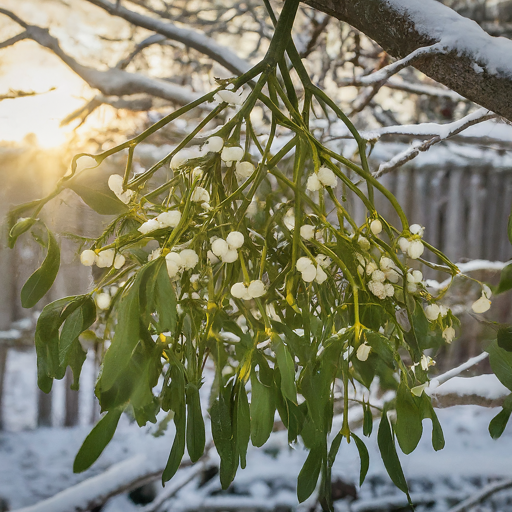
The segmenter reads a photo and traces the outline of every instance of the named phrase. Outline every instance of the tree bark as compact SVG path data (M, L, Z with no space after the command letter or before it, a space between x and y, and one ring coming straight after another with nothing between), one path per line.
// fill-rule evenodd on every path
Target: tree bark
M364 33L379 44L387 52L394 57L402 58L419 48L433 45L441 40L435 18L429 12L444 15L448 20L458 15L453 10L434 0L426 0L422 2L423 18L402 4L385 0L305 0L306 4L349 24ZM474 51L469 47L463 52L451 51L445 54L433 54L422 56L414 61L413 66L438 82L446 86L472 101L512 121L512 80L509 69L493 71L487 70L477 47ZM495 38L478 29L489 44L485 51L492 53L494 43L499 43L502 49L508 42L502 38ZM460 17L460 21L467 24L468 29L475 31L474 21ZM510 53L512 56L512 42L510 42ZM457 38L457 32L451 35ZM448 34L443 33L443 38Z

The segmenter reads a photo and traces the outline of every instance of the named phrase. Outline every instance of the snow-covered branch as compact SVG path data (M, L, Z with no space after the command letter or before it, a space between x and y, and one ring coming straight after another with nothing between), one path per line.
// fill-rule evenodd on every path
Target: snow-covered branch
M512 487L512 479L507 479L502 481L490 484L486 486L477 493L469 498L460 503L456 506L450 509L448 512L468 512L473 509L476 505L480 503L492 495L502 490Z
M178 41L208 56L232 72L238 75L242 74L250 69L250 64L229 49L219 44L213 39L198 31L186 28L179 27L169 22L154 18L129 10L118 3L114 4L106 0L87 0L88 2L97 6L103 9L113 16L118 16L135 25L157 33L162 35L169 39Z
M355 2L348 0L305 0L307 4L350 24L377 42L392 56L402 58L411 54L419 48L431 46L440 43L447 52L424 55L414 60L413 65L422 72L465 97L507 119L512 120L512 105L510 101L512 94L512 63L509 58L512 53L512 40L490 36L475 22L458 14L450 8L435 0L369 0L365 2ZM374 21L378 12L378 24Z
M410 66L414 61L423 56L439 53L444 53L444 48L439 42L431 46L419 48L415 50L410 54L405 57L394 62L369 75L363 76L355 79L359 82L364 85L382 84L388 79L395 74L406 67Z
M372 174L377 178L400 167L417 156L420 152L424 152L434 145L448 139L453 136L474 125L497 117L497 115L484 108L481 108L457 121L443 125L434 123L425 123L417 125L407 125L386 127L374 132L367 133L362 136L369 140L378 140L382 135L392 133L398 135L406 135L422 137L431 137L423 142L416 142L387 162L380 165L378 170Z
M113 68L103 71L82 65L63 51L58 40L50 34L48 29L32 25L26 23L13 13L4 9L0 9L0 14L4 14L26 29L26 37L36 42L42 46L50 50L87 83L92 88L98 89L106 96L121 96L139 94L145 94L181 104L187 104L197 99L200 95L183 87L159 80L151 78L138 74L127 72L121 69Z

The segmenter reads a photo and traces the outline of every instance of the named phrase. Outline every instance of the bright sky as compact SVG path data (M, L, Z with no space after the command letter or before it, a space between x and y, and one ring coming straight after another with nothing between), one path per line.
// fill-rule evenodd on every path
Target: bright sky
M41 95L0 102L0 141L20 141L29 133L34 133L42 147L56 147L66 142L66 135L72 129L69 127L59 128L60 121L74 110L83 105L85 101L79 97L84 93L90 95L82 80L61 63L58 59L49 52L42 49L34 42L21 42L11 48L2 51L0 58L0 94L6 94L10 88L26 91L45 92L55 86L55 90Z

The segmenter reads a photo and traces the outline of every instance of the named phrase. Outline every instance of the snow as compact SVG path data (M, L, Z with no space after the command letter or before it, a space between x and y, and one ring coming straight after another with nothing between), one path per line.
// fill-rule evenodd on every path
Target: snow
M492 400L503 398L509 395L510 391L500 382L494 374L484 374L482 375L467 378L461 377L454 377L439 386L431 393L433 397L441 395L453 394L461 397L475 395Z
M489 35L475 22L458 14L453 10L434 0L385 0L392 8L408 17L412 22L417 32L431 39L435 39L449 51L454 51L460 56L467 56L488 73L506 78L512 78L512 67L510 59L512 52L512 41L503 37L494 37Z

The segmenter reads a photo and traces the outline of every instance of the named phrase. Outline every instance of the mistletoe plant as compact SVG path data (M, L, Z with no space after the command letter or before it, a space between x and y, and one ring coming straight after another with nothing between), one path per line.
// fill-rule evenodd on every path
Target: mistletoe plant
M91 293L57 300L44 308L37 323L38 386L47 393L70 365L76 388L85 354L78 338L92 327L102 336L107 347L95 391L104 415L85 440L75 459L74 470L80 472L92 465L112 437L122 412L128 410L140 426L156 421L162 409L174 423L176 432L162 481L173 478L186 452L193 463L204 454L206 434L199 393L207 360L213 361L215 372L209 407L213 440L220 457L220 480L225 489L232 481L239 465L244 469L249 441L255 446L263 446L273 430L276 409L292 443L300 440L310 452L298 477L298 497L301 502L313 493L320 477L319 496L323 506L331 510L330 471L341 443L354 441L361 457L361 484L369 465L365 443L350 429L349 393L356 380L368 389L376 377L383 387L396 389L396 397L379 410L365 401L358 402L364 413L364 435L371 435L373 415L381 417L377 436L382 458L393 482L408 496L407 486L396 451L395 436L403 452L412 453L421 438L423 418L430 418L433 425L432 443L436 451L444 447L443 433L425 389L432 359L423 352L453 341L457 319L425 289L422 273L409 266L415 261L454 276L460 272L441 252L423 240L423 227L410 224L394 196L372 176L367 159L366 142L333 100L311 82L290 36L299 0L286 0L277 23L267 1L266 5L276 25L274 37L263 60L240 77L218 81L218 88L167 116L136 137L97 155L79 154L72 161L71 168L48 197L16 207L11 213L10 246L29 229L48 250L42 266L26 281L21 294L23 307L34 307L50 288L59 269L59 247L54 236L37 217L44 205L65 189L71 189L99 214L116 215L104 232L81 255L81 263L105 268ZM153 133L201 105L218 102L172 152L144 172L135 175L131 166L138 145ZM346 124L359 146L355 162L325 146L313 135L311 119L314 103ZM98 167L107 157L127 150L125 176L113 174L100 188L92 186L93 170L76 171L79 158L92 157ZM352 192L367 210L367 220L359 227L334 191L337 184ZM233 115L199 146L189 146L207 124L229 109ZM374 196L381 193L391 204L402 224L396 228L376 211ZM342 428L332 434L335 380L343 385ZM270 121L268 132L258 136L250 115L257 105ZM481 313L491 306L487 287L473 309ZM348 175L358 175L368 188L365 194ZM421 258L426 249L443 264L436 264ZM170 176L163 184L157 173L170 165ZM284 164L292 158L292 170Z

